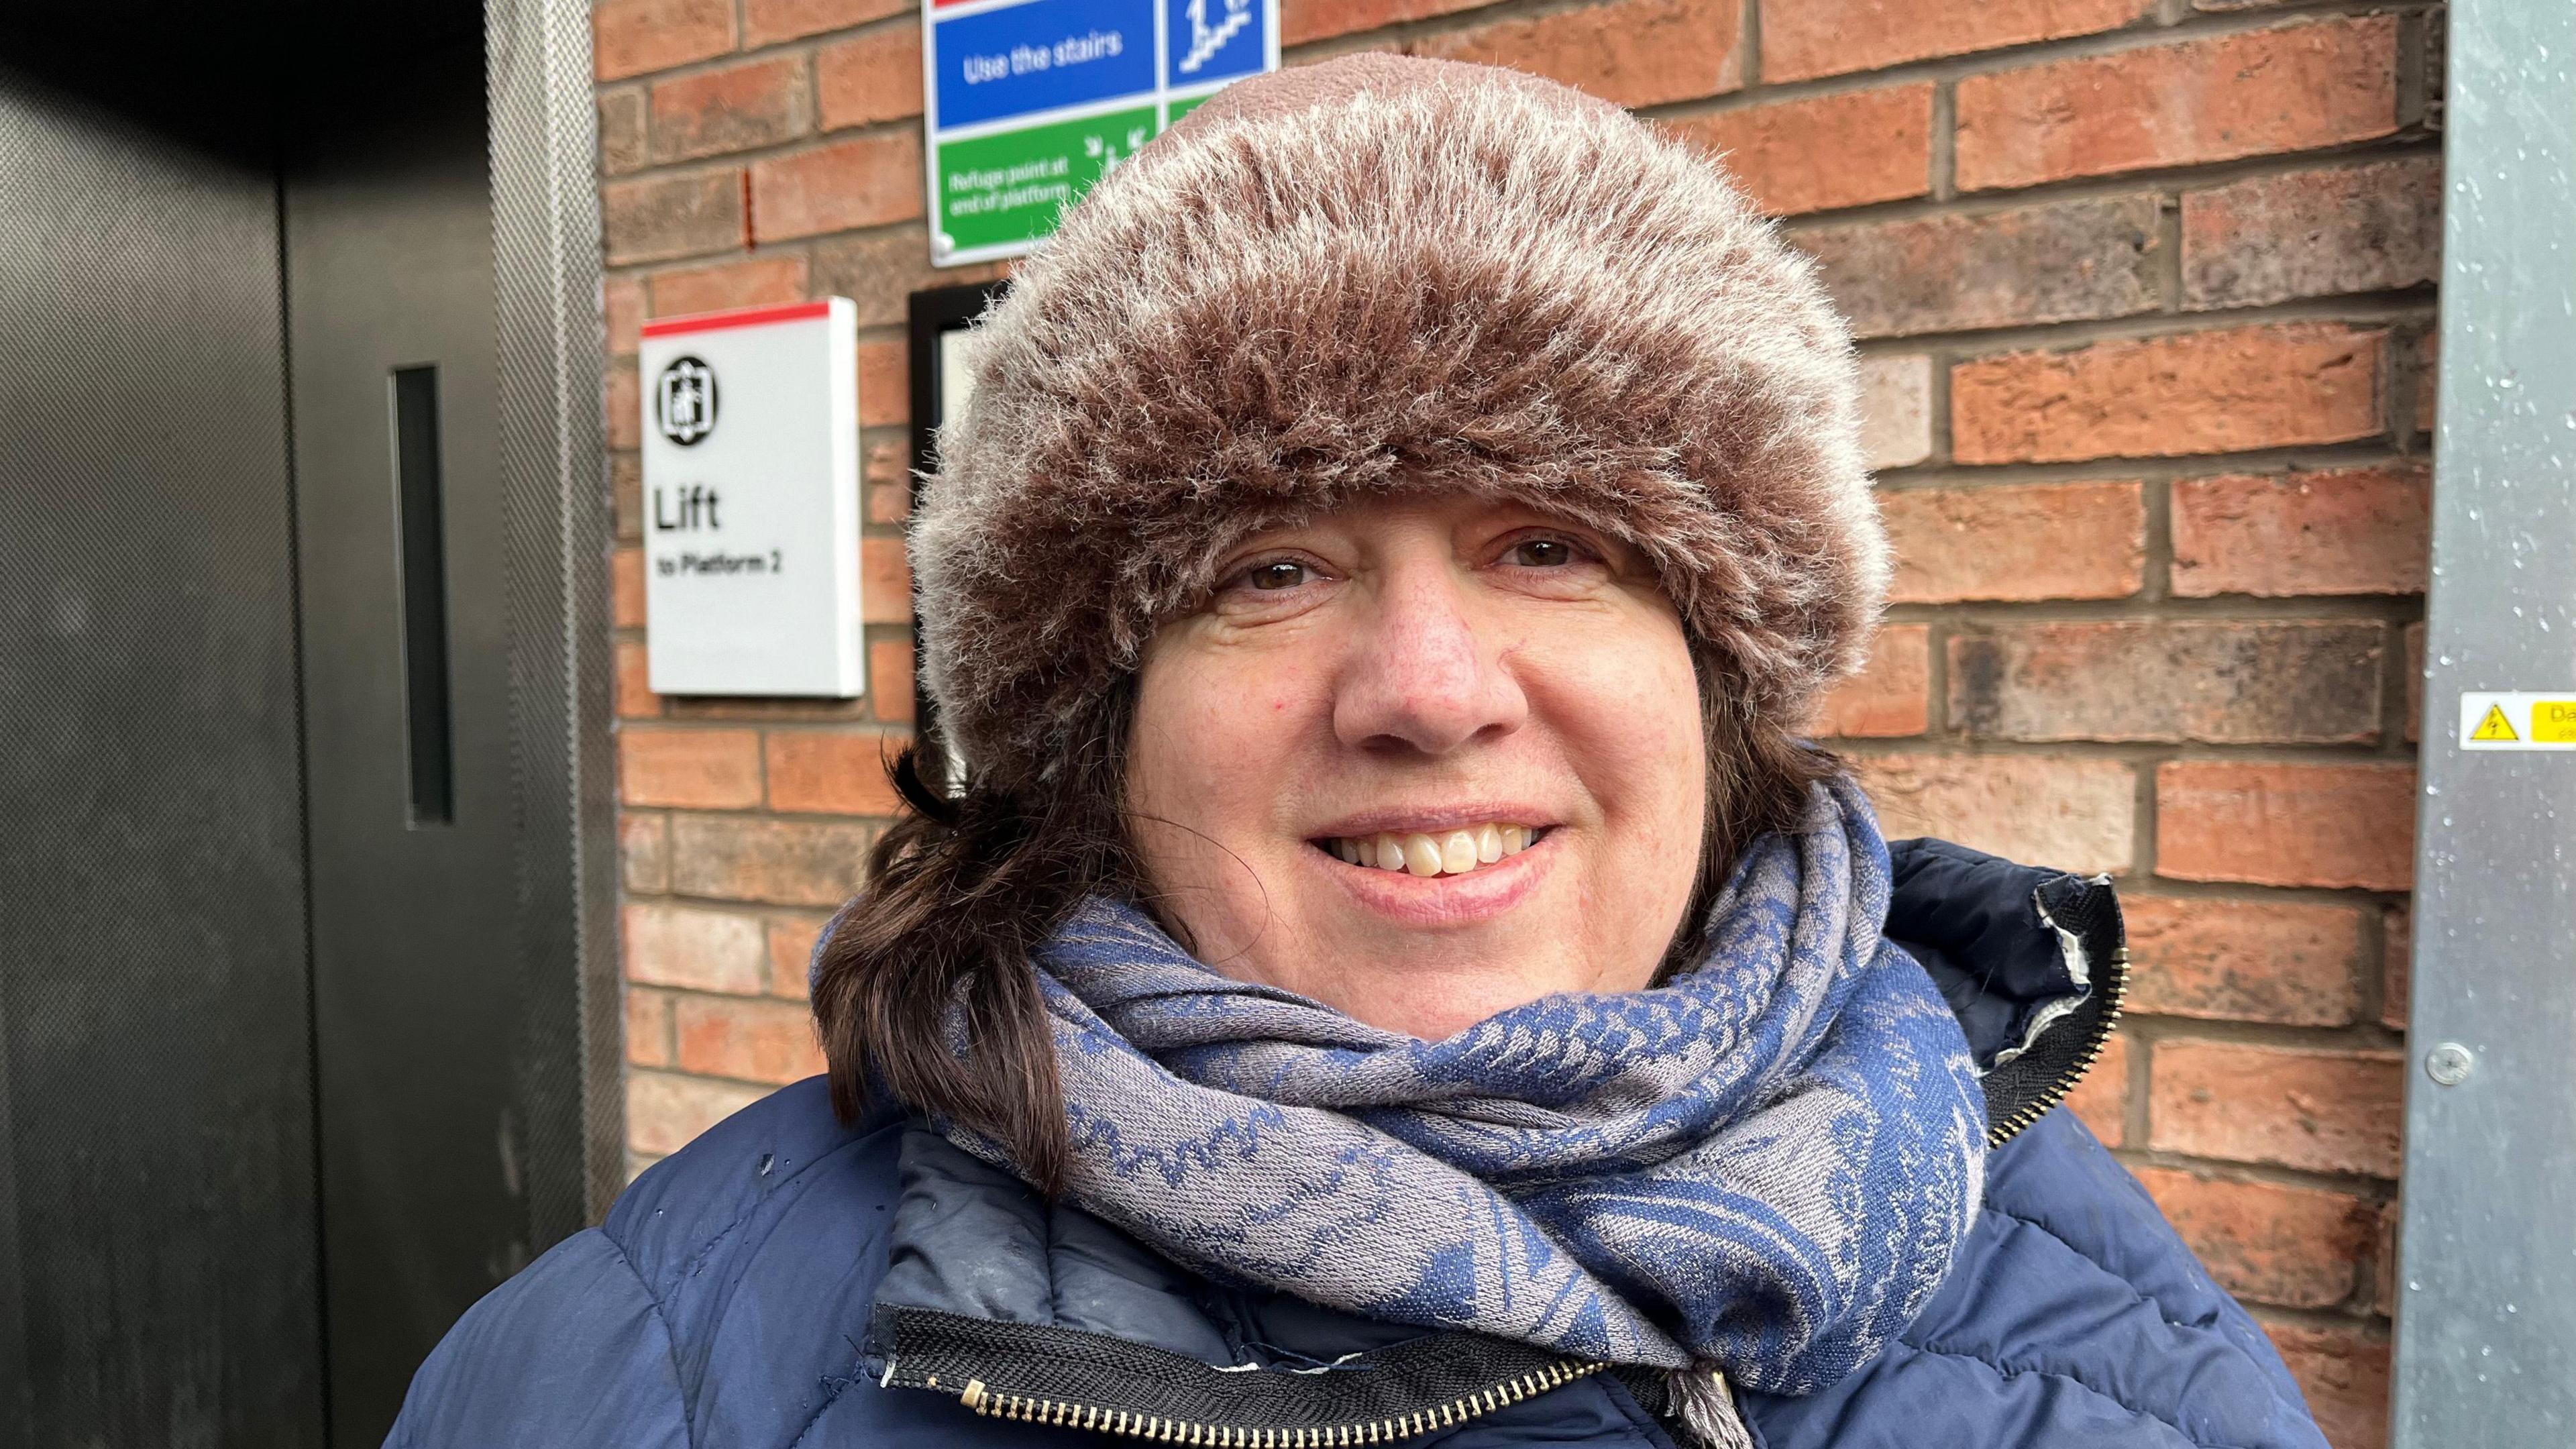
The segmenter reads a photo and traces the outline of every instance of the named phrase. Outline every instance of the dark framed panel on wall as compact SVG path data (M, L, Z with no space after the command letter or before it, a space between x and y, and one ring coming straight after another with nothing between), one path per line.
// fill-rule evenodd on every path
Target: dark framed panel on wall
M966 331L1007 288L1006 280L914 291L909 298L909 351L912 493L917 504L922 479L936 471L938 429L964 402L970 385L963 364ZM957 783L962 769L949 758L939 731L935 705L925 688L926 671L920 667L921 638L916 626L914 682L915 736L925 778Z

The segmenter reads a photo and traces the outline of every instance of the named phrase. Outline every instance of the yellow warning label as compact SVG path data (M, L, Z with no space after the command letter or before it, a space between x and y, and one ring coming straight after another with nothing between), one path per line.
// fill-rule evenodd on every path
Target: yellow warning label
M2475 731L2470 737L2473 741L2515 741L2519 739L2500 704L2491 705Z
M2533 743L2576 744L2576 699L2536 700L2532 709L2530 727Z

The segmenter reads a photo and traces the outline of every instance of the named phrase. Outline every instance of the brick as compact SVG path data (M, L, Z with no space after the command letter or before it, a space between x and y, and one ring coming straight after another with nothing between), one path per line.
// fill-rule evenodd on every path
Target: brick
M2124 762L2030 756L1947 756L1900 754L1854 759L1855 773L1876 806L1891 837L1932 834L2009 858L2065 871L2122 873L2131 868L2135 817L2134 775Z
M811 1009L806 1004L772 999L732 999L686 996L672 1002L679 1067L691 1073L776 1084L796 1081L823 1071L825 1063L817 1041Z
M2286 902L2132 897L2122 902L2132 959L2127 1005L2137 1013L2321 1027L2344 1026L2356 1019L2359 1009L2356 970L2362 951L2362 909L2350 906Z
M1924 354L1898 356L1874 355L1859 359L1861 426L1861 445L1866 466L1876 471L1921 464L1931 456L1931 359Z
M2409 1023L2411 996L2411 911L2404 906L2391 906L2382 913L2382 1004L2380 1019L2383 1025L2393 1030L2405 1031Z
M727 0L596 0L592 15L595 75L602 82L674 67L729 52L736 43L733 5Z
M765 1089L639 1069L628 1073L626 1084L626 1117L628 1145L634 1152L658 1157L674 1152L714 1125L766 1095Z
M930 263L926 231L918 227L904 226L850 236L837 236L816 242L811 251L815 293L850 296L856 304L856 326L865 328L907 325L909 293L929 288L989 281L1007 275L1002 263L958 268L934 268Z
M670 1032L670 995L658 990L630 985L624 988L623 1010L624 1028L624 1059L631 1065L650 1067L669 1067L674 1065Z
M2183 304L2190 309L2263 305L2298 298L2402 289L2439 281L2442 171L2439 157L2426 156L2375 164L2257 177L2217 188L2184 192L2180 203Z
M611 276L604 280L602 292L604 328L607 352L612 357L630 356L636 353L639 343L639 329L643 314L643 282L632 276Z
M915 718L915 693L912 646L904 640L881 640L868 644L867 673L871 712L878 720L911 724Z
M662 711L660 697L651 691L649 683L649 657L645 646L641 641L617 641L615 652L616 713L621 719L658 717Z
M2130 1074L2130 1038L2126 1033L2115 1030L2090 1068L2063 1100L2065 1104L2105 1146L2120 1147L2125 1143Z
M1951 378L1953 456L1964 463L2069 461L2113 457L2160 457L2347 441L2377 434L2386 333L2326 323L2295 323L2112 341L2060 352L2021 352L1977 359L1954 366Z
M904 433L892 430L880 430L863 439L862 479L865 492L865 513L867 524L900 524L909 519L912 481L909 472L912 455L911 439Z
M921 41L917 24L907 23L876 28L820 49L813 60L823 129L835 130L916 116L923 110Z
M1773 82L1883 68L1922 59L1968 53L2120 28L2153 15L2154 0L1988 0L1961 6L1924 5L1914 0L1760 0L1762 80Z
M2426 331L2416 343L2415 384L2413 393L2412 420L2414 431L2429 434L2435 427L2439 377L2439 331Z
M1902 336L2127 316L2159 309L2162 256L2156 195L2135 195L2066 201L1975 215L1949 214L1801 230L1792 241L1817 259L1823 280L1860 338Z
M807 133L812 127L813 102L803 56L781 55L661 81L650 88L649 123L652 152L657 161L685 160L779 144Z
M613 527L616 538L621 543L639 542L643 532L640 459L633 454L620 452L609 459Z
M2169 878L2289 886L2351 887L2393 891L2409 889L2412 879L2415 772L2409 764L2326 765L2187 761L2159 765L2155 782L2158 840L2156 873Z
M1872 639L1868 662L1859 674L1841 683L1824 699L1812 728L1818 736L1850 738L1915 736L1924 733L1929 726L1928 693L1929 627L1917 624L1882 624Z
M860 540L861 562L862 616L863 623L908 623L911 619L911 577L902 539L870 536Z
M658 813L622 812L618 822L618 839L622 883L626 891L651 894L666 892L669 887L669 850L666 818Z
M761 795L759 734L748 729L622 729L617 736L621 798L627 805L717 809L757 807Z
M2391 1360L2388 1342L2355 1329L2323 1328L2267 1322L2264 1327L2297 1382L2320 1429L2334 1449L2383 1449L2387 1442Z
M2235 743L2365 743L2378 738L2386 631L2378 622L2122 621L2049 623L1983 629L1953 636L1948 643L1949 722L1975 736L2036 742L2077 740Z
M745 48L756 48L784 40L849 28L912 11L915 7L906 0L743 0L743 31Z
M1416 20L1427 20L1492 4L1494 0L1281 0L1279 11L1279 44L1292 47L1338 35L1355 35L1364 30L1375 30Z
M1740 40L1741 8L1736 0L1610 0L1606 3L1524 19L1500 21L1411 40L1402 47L1407 53L1499 65L1538 74L1626 106L1637 107L1694 99L1734 90L1742 84Z
M894 339L863 340L857 346L858 419L862 428L888 427L909 421L909 359L906 341Z
M2406 652L2406 743L2413 745L2424 740L2424 625L2417 621L2406 628L2406 640L2402 646Z
M1895 603L1951 603L1975 600L2014 601L2127 597L2137 592L2143 576L2145 512L2142 484L2132 480L1951 489L1913 489L1882 493L1879 502L1896 559L1889 597Z
M807 259L794 253L759 256L656 274L650 280L651 315L665 317L800 301L809 296Z
M747 245L743 174L734 168L686 175L655 177L610 183L601 187L602 227L607 265L618 266L718 252Z
M2220 1285L2241 1298L2282 1307L2320 1309L2343 1304L2353 1293L2357 1268L2376 1232L2376 1205L2349 1194L2282 1184L2223 1180L2168 1168L2140 1167L2133 1170L2181 1237Z
M825 915L800 915L770 920L767 934L771 971L771 994L803 1001L809 997L809 973L813 954L829 921Z
M2404 738L2410 743L2420 743L2424 710L2423 690L2424 680L2424 623L2417 622L2407 625L2403 633L2403 672L2405 680Z
M2430 476L2420 465L2399 463L2362 468L2256 476L2234 475L2177 481L2172 487L2173 593L2185 597L2245 594L2264 597L2422 593L2429 569Z
M634 449L640 445L640 408L639 385L635 361L628 359L612 363L606 375L603 398L605 442L612 449Z
M683 905L629 902L621 912L624 973L627 981L731 994L759 994L766 986L768 965L760 920L745 914Z
M2399 1254L2398 1244L2402 1225L2401 1203L2393 1200L2382 1205L2378 1218L2378 1230L2373 1263L2373 1309L2383 1315L2393 1314L2396 1296L2395 1277Z
M773 731L766 738L770 809L787 812L892 816L900 807L900 800L887 776L887 766L903 742L873 732Z
M1664 123L1679 137L1721 154L1726 167L1765 213L1779 217L1924 196L1930 192L1930 145L1933 86L1920 83L1739 107Z
M766 242L918 219L924 214L924 179L918 131L906 129L856 136L792 154L761 159L751 166L753 233L757 241Z
M616 628L642 628L645 622L645 588L643 558L641 548L619 548L612 551L610 560L612 623Z
M2150 1148L2238 1162L2268 1163L2313 1171L2354 1173L2394 1179L2399 1169L2402 1120L2402 1053L2373 1050L2319 1050L2168 1038L2157 1043L2150 1093Z
M601 168L604 175L616 175L642 168L649 161L645 96L641 90L626 89L599 94L597 106Z
M780 820L724 816L681 815L673 817L673 888L677 893L697 897L798 906L838 907L863 883L872 829L856 822Z
M2396 128L2397 18L2377 16L2309 22L2084 57L1964 79L1956 88L1956 179L1962 191L2028 186L2050 181L2325 147L2391 134Z

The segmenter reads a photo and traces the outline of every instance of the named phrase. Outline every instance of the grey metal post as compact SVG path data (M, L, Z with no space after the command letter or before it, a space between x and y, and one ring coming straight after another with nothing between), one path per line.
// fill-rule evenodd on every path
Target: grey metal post
M2431 590L2427 633L2402 1240L2398 1274L2393 1442L2399 1449L2576 1444L2576 879L2576 753L2462 752L2461 690L2548 690L2576 699L2576 7L2565 0L2456 0L2450 8L2445 234Z
M520 773L519 948L535 979L519 1049L524 1150L530 1161L578 1159L583 1171L531 1175L548 1190L531 1196L534 1241L546 1245L601 1217L624 1177L615 909L613 763L610 752L609 505L600 405L604 344L589 0L485 0L501 447L508 549L514 768ZM553 1190L568 1180L584 1184L578 1194Z

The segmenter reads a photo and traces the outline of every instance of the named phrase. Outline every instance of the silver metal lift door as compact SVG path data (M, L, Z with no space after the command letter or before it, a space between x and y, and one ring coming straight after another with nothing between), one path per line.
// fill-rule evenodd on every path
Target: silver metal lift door
M2576 7L2565 0L2460 0L2450 8L2445 236L2432 581L2428 623L2393 1442L2402 1449L2576 1444L2576 883L2576 753L2461 751L2462 690L2576 690Z

